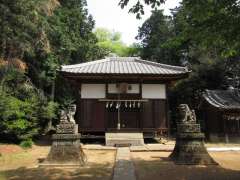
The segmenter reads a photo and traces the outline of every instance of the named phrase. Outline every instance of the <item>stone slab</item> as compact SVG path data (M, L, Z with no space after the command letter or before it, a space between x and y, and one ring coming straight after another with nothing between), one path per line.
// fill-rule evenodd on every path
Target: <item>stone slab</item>
M85 144L81 146L84 148L82 149L93 150L115 150L118 148L115 147L107 146L99 144Z
M113 180L136 180L135 171L133 163L130 157L130 149L127 147L120 147L122 148L118 148L117 151L115 167L114 169Z
M106 146L114 146L121 145L138 146L143 146L144 144L143 133L105 133Z

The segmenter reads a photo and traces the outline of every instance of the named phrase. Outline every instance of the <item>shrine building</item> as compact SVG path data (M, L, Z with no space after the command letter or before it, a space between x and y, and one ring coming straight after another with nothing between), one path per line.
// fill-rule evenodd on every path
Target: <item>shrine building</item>
M189 73L187 67L174 66L143 60L137 57L113 57L74 65L61 66L60 74L72 84L72 88L78 89L78 97L76 101L77 107L75 118L76 122L79 126L79 131L83 137L90 137L93 135L104 135L110 139L114 137L115 133L118 137L122 136L125 143L124 138L129 139L137 137L143 137L167 134L169 129L168 106L167 94L168 87L176 81L187 77ZM110 140L108 142L107 144L111 144Z
M200 109L202 112L205 126L204 130L207 137L210 141L227 141L225 142L234 141L239 141L240 133L240 93L239 89L230 88L226 90L206 90L203 95L203 99L200 105Z

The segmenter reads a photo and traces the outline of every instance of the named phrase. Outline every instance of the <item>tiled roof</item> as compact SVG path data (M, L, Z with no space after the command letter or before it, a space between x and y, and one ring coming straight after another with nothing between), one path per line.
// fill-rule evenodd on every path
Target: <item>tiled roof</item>
M139 74L160 75L172 75L185 74L189 72L187 68L186 67L174 66L163 64L153 62L149 61L143 60L137 57L111 57L113 58L109 58L83 63L74 65L70 65L62 66L60 72L72 73L75 74Z
M236 89L231 89L227 90L206 90L204 94L203 93L203 98L210 104L215 107L221 109L239 109L240 111L240 91Z

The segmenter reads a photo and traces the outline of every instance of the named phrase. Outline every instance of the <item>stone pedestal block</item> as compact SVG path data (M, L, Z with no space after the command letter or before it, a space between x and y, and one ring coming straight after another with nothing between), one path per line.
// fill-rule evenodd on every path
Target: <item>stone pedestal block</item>
M176 144L172 153L170 157L176 164L195 165L216 165L217 163L211 158L206 149L204 145L203 138L204 140L204 134L202 133L192 133L191 135L189 134L179 134L176 140Z

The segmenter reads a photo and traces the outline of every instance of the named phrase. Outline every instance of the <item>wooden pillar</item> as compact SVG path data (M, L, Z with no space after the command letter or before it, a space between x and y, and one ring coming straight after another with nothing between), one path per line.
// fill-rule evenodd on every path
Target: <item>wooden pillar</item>
M225 142L228 143L229 143L229 139L227 131L227 120L228 119L224 118L223 114L222 116L224 123L224 130Z
M237 118L238 124L238 128L237 126L238 130L238 134L240 134L240 120L238 119Z
M121 107L119 107L120 100L119 102L120 98L120 92L118 92L118 100L116 106L117 108L118 106L117 111L117 129L120 130L121 128Z
M168 92L167 94L169 87L168 83L167 85L166 83L166 90L165 88L166 94L166 99L165 106L166 120L167 130L168 128L167 133L167 138L171 137L170 136L170 112L168 98Z

